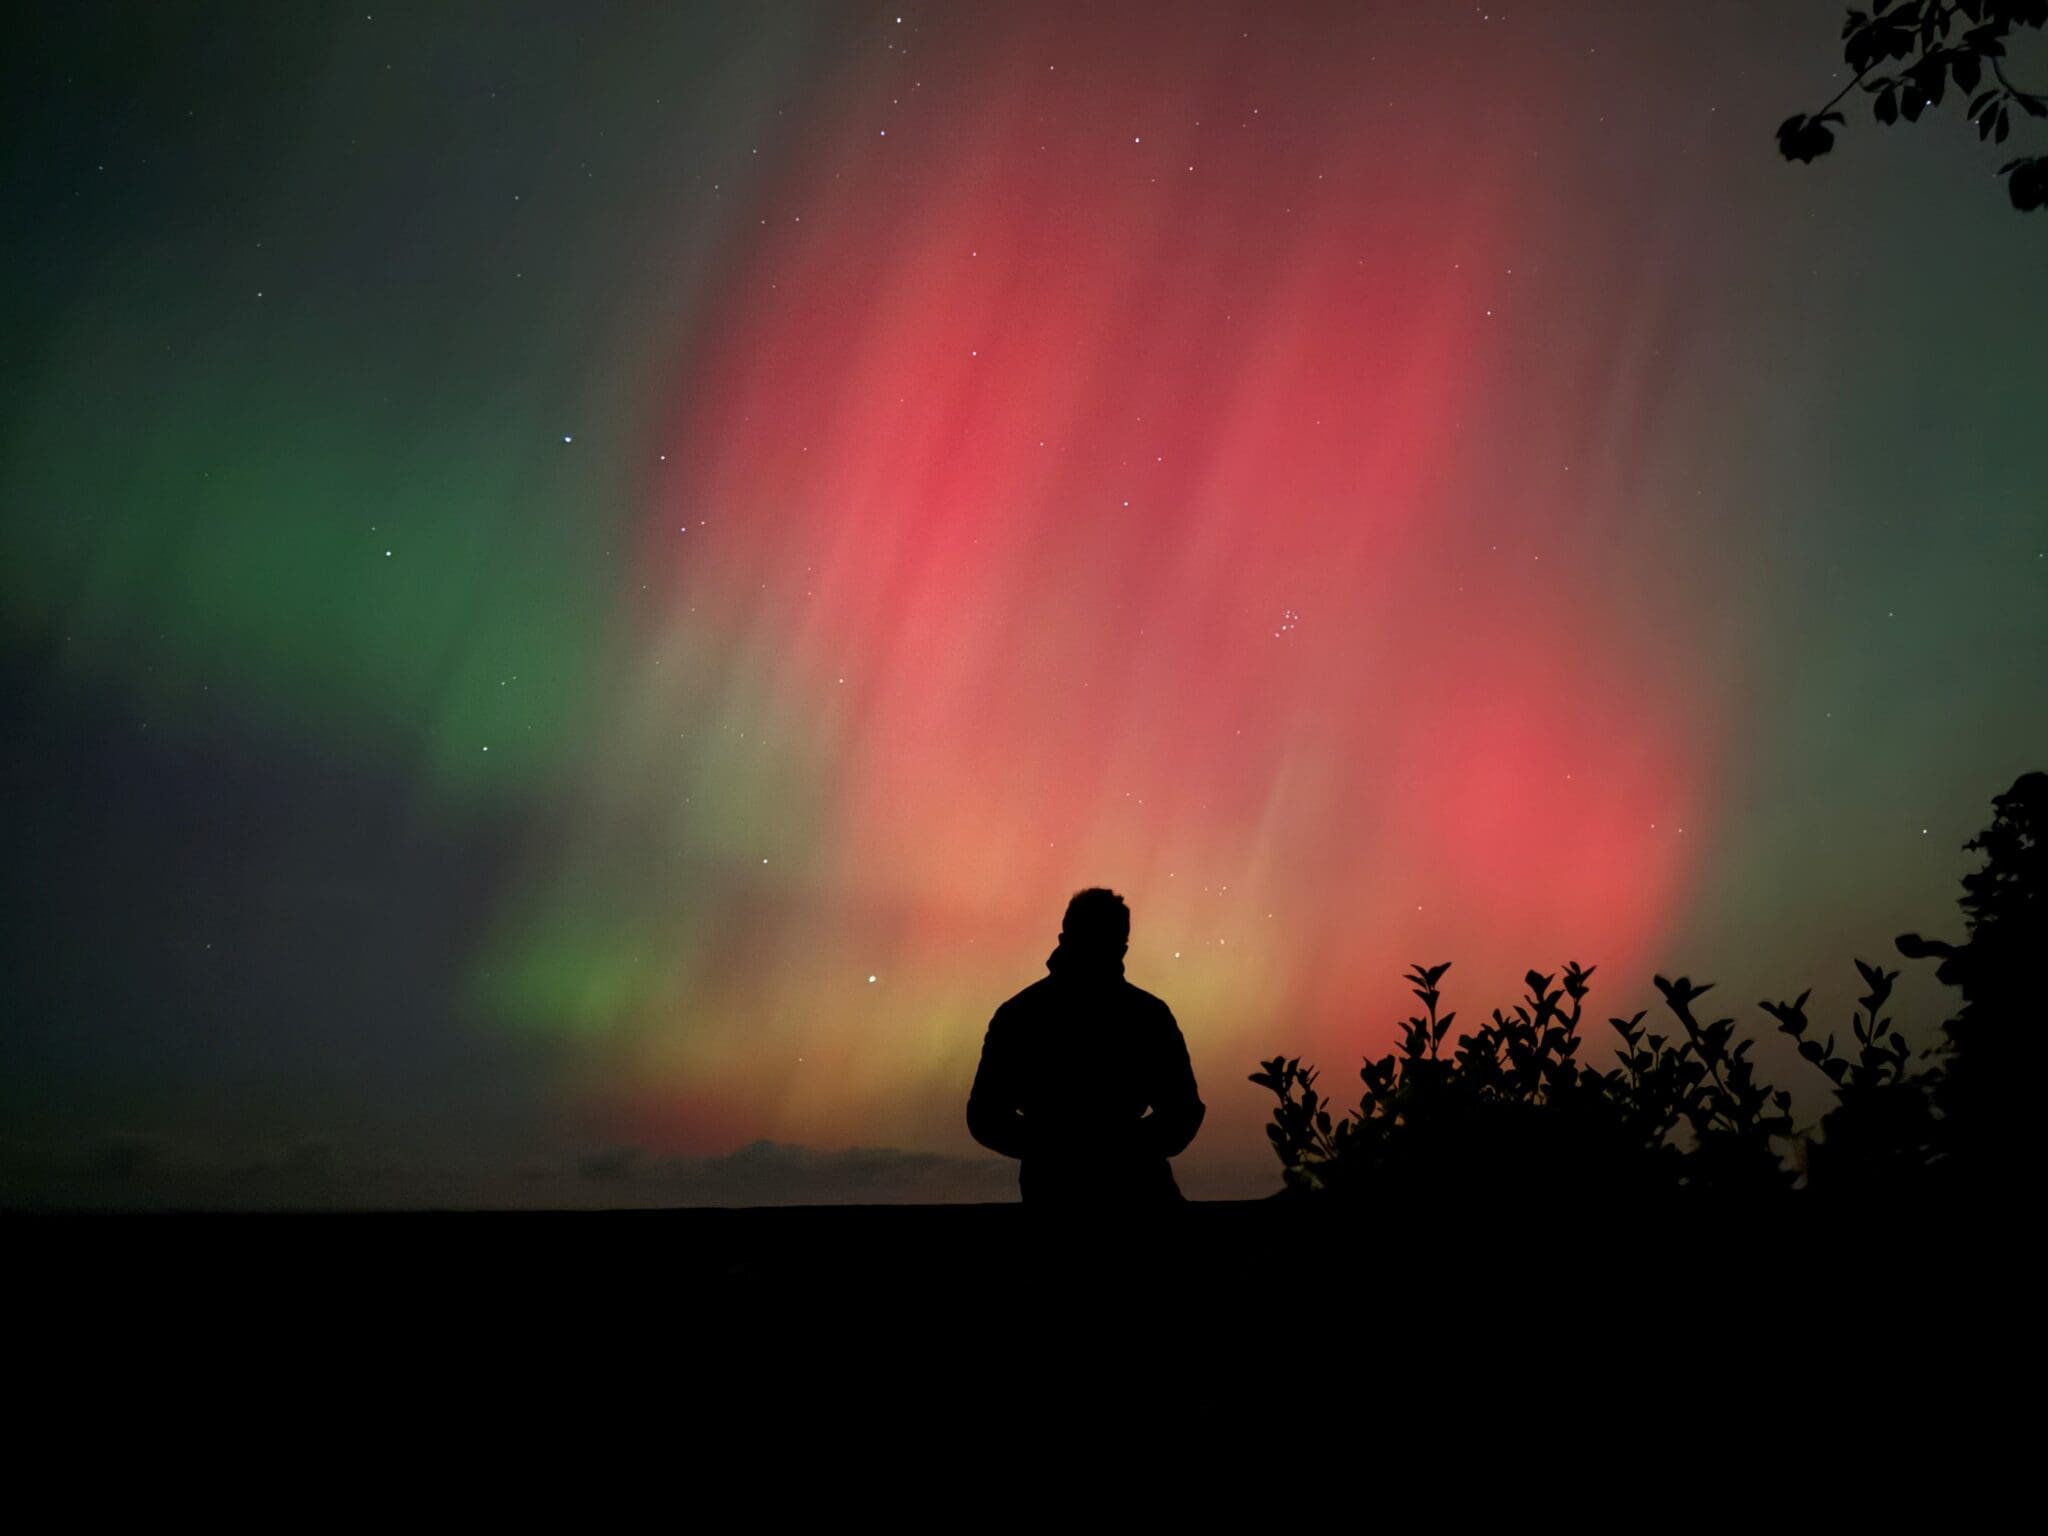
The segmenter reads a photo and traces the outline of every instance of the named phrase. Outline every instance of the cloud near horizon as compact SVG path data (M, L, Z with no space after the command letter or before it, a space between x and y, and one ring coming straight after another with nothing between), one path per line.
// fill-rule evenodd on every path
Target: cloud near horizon
M203 1154L151 1137L119 1133L72 1157L10 1161L0 1172L0 1203L11 1209L146 1210L577 1209L826 1204L996 1202L1016 1199L1015 1166L996 1159L963 1158L889 1148L818 1149L761 1140L716 1156L659 1157L634 1144L605 1147L578 1154L495 1166L439 1164L343 1155L324 1141L295 1144L263 1156L232 1158Z
M533 1210L871 1204L1005 1203L1017 1200L1016 1165L1006 1160L876 1147L823 1149L759 1139L720 1156L662 1156L630 1143L500 1165L433 1163L350 1155L326 1142L299 1142L260 1156L229 1158L142 1135L112 1134L73 1156L8 1160L0 1169L0 1207L17 1210L333 1210L516 1209ZM1278 1173L1264 1165L1181 1171L1182 1184L1192 1198L1243 1198L1271 1192Z

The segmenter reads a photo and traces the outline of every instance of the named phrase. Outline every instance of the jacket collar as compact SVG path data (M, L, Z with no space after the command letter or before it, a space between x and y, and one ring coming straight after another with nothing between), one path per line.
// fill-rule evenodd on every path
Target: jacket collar
M1086 981L1104 981L1122 978L1125 972L1122 954L1110 954L1073 947L1063 938L1048 958L1046 964L1050 974L1067 979Z

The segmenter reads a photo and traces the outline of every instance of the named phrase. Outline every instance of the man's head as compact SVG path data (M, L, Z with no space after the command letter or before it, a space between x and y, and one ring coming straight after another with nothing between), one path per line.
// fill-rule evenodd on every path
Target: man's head
M1064 947L1081 953L1120 957L1127 947L1130 925L1130 913L1122 897L1107 888L1089 888L1076 893L1067 904L1061 932L1061 942Z

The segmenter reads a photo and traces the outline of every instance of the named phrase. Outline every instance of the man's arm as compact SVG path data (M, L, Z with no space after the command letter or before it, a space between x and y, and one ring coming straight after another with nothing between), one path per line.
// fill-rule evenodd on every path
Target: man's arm
M1162 1005L1162 1030L1153 1066L1152 1113L1139 1122L1141 1137L1146 1153L1167 1157L1177 1156L1191 1143L1205 1117L1205 1107L1199 1097L1186 1042L1169 1010Z
M1012 1026L999 1011L989 1025L967 1107L967 1125L976 1142L1004 1156L1022 1160L1027 1150L1026 1124L1017 1104L1018 1080Z

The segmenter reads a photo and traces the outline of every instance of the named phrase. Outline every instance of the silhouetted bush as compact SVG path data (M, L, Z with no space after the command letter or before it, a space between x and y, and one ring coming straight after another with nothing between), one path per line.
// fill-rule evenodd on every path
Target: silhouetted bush
M1965 847L1986 852L1987 866L1964 879L1968 940L1958 946L1906 934L1897 943L1906 956L1940 955L1939 979L1963 991L1963 1009L1943 1026L1944 1041L1916 1057L1886 1010L1898 973L1856 960L1866 989L1851 1020L1852 1052L1811 1031L1806 998L1759 1004L1823 1079L1834 1101L1812 1129L1795 1130L1790 1093L1763 1081L1731 1017L1703 1021L1693 1009L1710 985L1654 978L1673 1026L1653 1028L1643 1012L1607 1021L1621 1041L1609 1068L1583 1061L1581 1023L1592 971L1569 962L1558 977L1530 970L1524 1001L1444 1048L1457 1014L1438 1012L1449 962L1413 968L1406 976L1423 1011L1404 1021L1399 1049L1363 1065L1359 1106L1339 1117L1317 1087L1319 1073L1296 1058L1273 1058L1250 1078L1279 1099L1268 1132L1291 1190L1337 1194L1486 1196L1493 1203L1562 1192L1639 1196L1683 1188L1768 1196L1800 1186L1860 1197L1966 1177L1973 1187L2019 1169L2024 1085L2039 1084L2039 1028L2022 1011L2022 977L2048 953L2043 931L2048 775L2032 773L1996 799L1994 824Z

